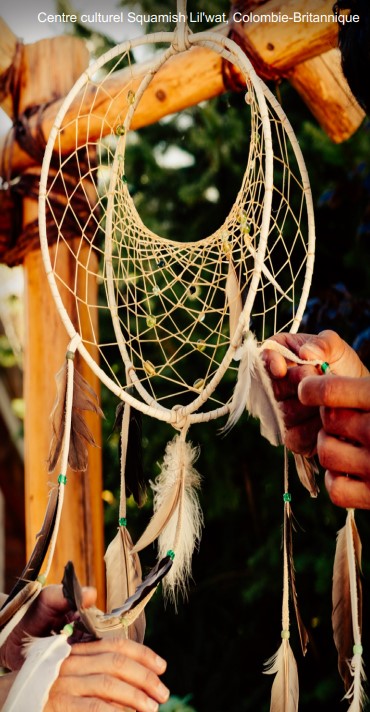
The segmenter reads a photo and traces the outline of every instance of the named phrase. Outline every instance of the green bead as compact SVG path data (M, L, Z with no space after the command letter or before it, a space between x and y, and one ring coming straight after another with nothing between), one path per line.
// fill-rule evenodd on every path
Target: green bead
M149 315L146 319L146 323L149 328L153 328L156 324L156 317L152 315Z
M167 556L170 557L173 561L175 557L175 554L173 550L168 550L167 552Z
M62 633L68 637L72 635L74 631L74 625L71 623L69 623L65 625L62 630Z
M127 519L125 517L121 517L120 519L119 517L119 526L121 526L126 527L127 523Z
M65 475L61 474L58 477L58 483L61 484L66 485L67 481L67 477Z
M204 351L206 347L206 343L202 340L198 339L196 343L196 347L198 350L198 351L202 352Z
M325 362L324 361L321 365L321 369L324 374L328 373L330 371L330 367L329 363Z
M363 646L360 644L355 644L353 647L353 654L357 654L362 655L363 651Z
M43 586L45 585L46 581L46 575L44 574L39 574L37 577L37 581Z
M281 638L284 639L289 639L290 637L290 631L288 630L282 630L281 633Z
M71 360L73 361L75 358L75 352L68 350L66 353L66 359Z
M116 126L115 132L117 136L122 136L124 135L126 131L125 127L121 124L120 124Z
M130 89L128 92L127 97L128 104L131 105L135 102L135 93L134 91Z
M291 502L291 494L288 492L287 492L283 494L283 501L286 502Z

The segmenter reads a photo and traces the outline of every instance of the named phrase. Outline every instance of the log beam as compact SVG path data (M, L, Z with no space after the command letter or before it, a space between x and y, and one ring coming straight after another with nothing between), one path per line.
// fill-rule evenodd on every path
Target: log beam
M262 22L262 15L268 13L281 13L294 17L297 7L295 0L269 0L254 9L254 17L260 17L261 21L238 23L234 26L254 59L281 75L290 77L293 73L296 87L329 134L332 135L331 125L337 121L339 104L343 113L349 107L347 98L340 104L347 92L343 76L338 82L338 95L333 103L333 117L329 104L323 111L317 112L316 107L323 99L325 92L322 81L316 82L321 89L316 97L314 90L314 78L318 65L309 65L306 71L305 63L313 58L332 49L337 44L337 24L331 21L321 22ZM198 47L172 58L155 76L135 115L132 127L136 129L155 122L169 114L213 97L225 91L222 74L222 63L218 55L207 49ZM0 147L0 155L5 169L11 165L13 176L19 173L36 162L12 141L8 146L4 140ZM29 122L30 135L36 140L41 127L43 135L47 138L62 100L56 100L46 108L41 117L34 115ZM302 16L309 13L332 15L332 0L301 0L300 11ZM339 130L334 131L337 141L345 139L359 127L359 115L357 110L350 115L342 137ZM123 83L128 81L128 74L118 72L110 79L109 92L119 91ZM74 137L64 136L64 149L67 154L74 146ZM136 68L133 89L137 85L147 69ZM312 91L305 91L304 84L308 73L312 79ZM228 32L231 25L227 25L217 31ZM106 107L102 104L99 110L102 116ZM90 127L90 139L95 139ZM97 131L101 130L100 122Z

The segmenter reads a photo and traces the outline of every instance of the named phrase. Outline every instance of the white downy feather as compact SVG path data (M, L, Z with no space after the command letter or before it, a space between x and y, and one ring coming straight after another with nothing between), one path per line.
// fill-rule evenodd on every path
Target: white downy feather
M34 712L42 712L47 701L50 689L58 676L61 665L71 652L71 648L64 633L44 638L32 639L25 646L26 659L16 678L3 708L3 712L29 712L30 708Z
M230 407L229 417L224 429L226 433L239 419L245 407L250 414L260 420L261 433L272 445L277 445L283 442L285 429L283 417L279 405L274 396L271 382L261 357L261 350L253 334L249 332L243 344L237 352L235 358L240 358L240 363L238 377Z
M174 562L163 583L164 593L175 601L178 591L185 593L187 582L191 573L191 561L194 550L200 540L203 523L203 518L196 489L200 487L200 476L193 466L198 454L198 449L194 448L180 434L167 444L161 472L153 485L154 497L154 514L147 528L132 551L139 551L158 537L158 556L159 560L166 556L168 551L172 550L175 554Z

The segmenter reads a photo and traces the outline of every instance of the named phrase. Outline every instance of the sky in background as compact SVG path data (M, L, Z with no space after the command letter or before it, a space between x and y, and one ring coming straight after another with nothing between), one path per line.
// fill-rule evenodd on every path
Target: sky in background
M0 0L0 14L18 37L28 43L60 34L71 26L54 23L43 23L38 21L38 13L43 12L50 14L56 14L56 4L54 0ZM128 10L120 8L117 0L72 0L71 4L77 13L86 12L90 13L99 12L106 14L124 11L125 15ZM107 24L99 24L95 25L90 23L89 27L103 32L111 37L117 42L124 41L131 36L141 34L140 29L137 25L132 26L125 24L124 26L115 23Z

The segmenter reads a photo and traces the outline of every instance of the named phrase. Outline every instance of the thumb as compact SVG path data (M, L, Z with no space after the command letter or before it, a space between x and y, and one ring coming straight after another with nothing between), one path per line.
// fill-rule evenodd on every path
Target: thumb
M312 335L301 347L299 351L300 358L307 359L321 359L330 363L341 358L345 345L342 339L333 331L322 331L318 336Z
M333 373L337 375L343 376L362 377L367 374L367 371L356 353L336 332L329 330L321 331L318 336L311 336L301 347L299 351L300 358L308 360L313 359L321 359L329 364Z

